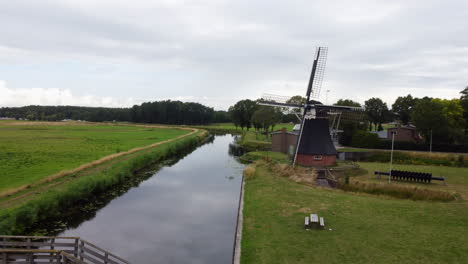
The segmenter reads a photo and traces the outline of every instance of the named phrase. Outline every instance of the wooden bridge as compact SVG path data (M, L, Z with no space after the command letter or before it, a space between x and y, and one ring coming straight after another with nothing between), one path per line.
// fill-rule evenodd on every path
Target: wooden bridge
M57 237L35 236L0 236L0 263L5 264L29 264L42 263L59 264L66 263L71 264L73 263L86 264L90 263L95 264L130 264L127 261L107 251L100 248L93 244L78 237Z

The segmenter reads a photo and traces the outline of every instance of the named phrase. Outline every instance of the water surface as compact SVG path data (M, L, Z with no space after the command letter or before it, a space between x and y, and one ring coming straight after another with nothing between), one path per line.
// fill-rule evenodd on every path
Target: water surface
M114 199L96 213L95 217L82 223L77 228L69 229L59 235L63 236L79 236L134 263L231 263L242 171L243 167L229 152L229 144L234 139L230 135L216 136L212 143L203 145L174 164L160 169L149 178L119 197Z

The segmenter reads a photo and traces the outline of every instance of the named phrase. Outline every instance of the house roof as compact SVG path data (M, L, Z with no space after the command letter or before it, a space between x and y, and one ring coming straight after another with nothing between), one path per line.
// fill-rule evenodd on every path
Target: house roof
M403 129L414 130L416 130L416 127L413 125L406 125L408 126L403 126L388 128L387 130Z

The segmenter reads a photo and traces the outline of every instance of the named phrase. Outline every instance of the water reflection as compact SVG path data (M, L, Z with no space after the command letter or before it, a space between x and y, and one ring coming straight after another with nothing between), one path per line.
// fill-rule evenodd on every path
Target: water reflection
M134 263L227 263L231 261L239 192L240 188L242 166L234 156L229 155L229 145L232 141L232 136L216 136L212 144L204 145L172 166L163 167L149 179L140 183L137 188L133 188L123 195L109 202L92 220L82 223L79 227L65 231L62 236L80 236L116 253Z

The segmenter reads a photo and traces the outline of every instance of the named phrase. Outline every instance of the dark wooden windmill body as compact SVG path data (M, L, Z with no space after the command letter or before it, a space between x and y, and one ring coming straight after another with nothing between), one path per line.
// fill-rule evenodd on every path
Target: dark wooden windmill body
M305 166L312 166L317 167L330 166L336 164L337 152L332 139L333 132L330 128L330 123L338 128L341 120L358 120L362 118L363 108L342 106L326 105L310 98L318 98L319 96L325 68L327 53L327 47L319 47L317 49L306 94L306 101L304 105L300 105L288 103L289 97L285 97L267 94L263 96L259 104L272 106L303 109L302 114L300 130L296 132L298 136L293 156L293 165L297 164Z

